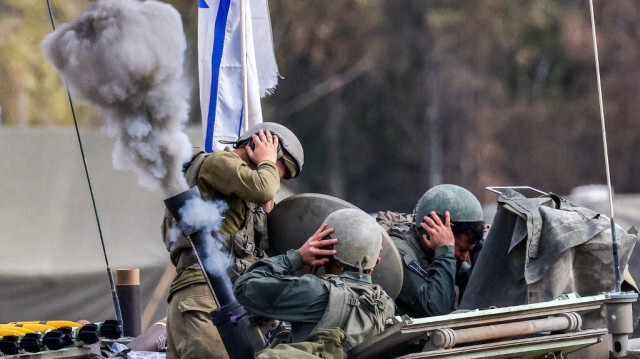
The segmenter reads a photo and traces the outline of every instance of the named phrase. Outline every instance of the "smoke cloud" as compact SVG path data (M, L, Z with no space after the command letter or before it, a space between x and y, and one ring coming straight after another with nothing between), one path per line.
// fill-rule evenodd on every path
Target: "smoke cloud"
M224 218L219 214L224 212L228 207L224 201L206 201L198 197L194 197L186 202L184 206L180 210L184 222L191 227L195 228L202 229L208 232L213 232L219 228Z
M90 4L74 23L65 24L46 36L41 45L45 54L67 81L73 95L87 101L104 116L106 132L116 139L113 155L114 168L121 170L134 170L138 175L140 184L151 189L162 188L167 196L171 196L187 190L188 186L182 174L182 165L191 157L191 145L187 136L182 130L188 118L189 107L188 103L189 89L182 76L186 42L179 13L173 7L153 0L142 1L124 0L100 0Z
M134 170L138 175L140 184L151 189L161 186L168 198L190 189L182 173L182 165L190 159L192 152L189 140L183 129L189 113L188 101L189 91L182 75L186 42L179 13L169 5L152 0L101 0L93 2L73 23L63 25L43 39L42 46L45 54L67 81L70 90L74 95L86 101L105 117L105 129L109 135L116 138L113 154L114 168L122 170ZM206 202L199 198L188 201L181 210L185 222L193 228L202 229L210 235L218 230L223 219L221 214L227 207L224 202ZM221 276L226 276L230 258L222 252L222 243L211 235L205 242L209 255L203 265L214 270ZM168 251L180 233L175 227L169 234Z
M216 231L220 227L221 223L224 218L219 214L224 212L228 207L224 201L206 201L197 197L188 200L179 210L182 217L182 221L190 227L201 229L208 235L205 243L208 245L207 252L211 255L206 258L200 258L204 267L215 271L215 275L227 277L227 271L231 264L231 260L225 252L222 242L219 238L212 238L211 233ZM227 290L232 293L230 286Z

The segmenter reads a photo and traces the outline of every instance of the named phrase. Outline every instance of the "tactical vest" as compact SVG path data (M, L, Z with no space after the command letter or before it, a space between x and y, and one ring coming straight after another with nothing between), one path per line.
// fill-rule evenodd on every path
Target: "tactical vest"
M383 331L387 315L393 315L393 309L389 313L385 313L390 298L384 293L379 285L375 285L363 283L346 282L334 274L320 277L329 291L329 299L327 307L323 316L313 329L311 335L320 330L328 328L340 328L347 334L342 347L345 352L367 339ZM292 331L292 342L298 342L306 339L297 336L306 335L306 331L302 330L297 333Z
M232 264L228 271L231 281L235 281L252 263L265 256L264 251L268 249L268 240L266 222L266 212L257 204L243 200L245 220L241 229L237 232L232 234L216 233L214 237L221 239L224 247L231 260ZM178 227L175 219L166 208L161 229L165 246L170 253L171 260L177 271L187 268L201 269L194 252L188 239L184 237ZM199 149L195 149L191 161L185 164L183 171L186 181L190 188L196 185L198 174L203 163L209 154ZM214 193L214 197L223 199L222 193Z

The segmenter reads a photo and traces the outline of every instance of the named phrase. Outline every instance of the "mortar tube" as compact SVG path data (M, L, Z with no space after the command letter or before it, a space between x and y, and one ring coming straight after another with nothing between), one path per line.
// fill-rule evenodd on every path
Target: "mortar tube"
M214 269L208 266L211 261L212 254L207 251L207 244L212 238L210 234L201 229L191 227L183 222L180 210L187 201L196 197L200 198L200 192L196 186L188 190L165 200L165 205L169 211L175 218L182 233L189 238L190 242L210 288L218 303L218 308L211 313L213 323L217 327L230 359L239 359L252 358L256 351L264 348L264 341L260 332L249 322L247 312L236 300L231 290L232 286L230 278L226 274L222 275L217 274ZM262 339L262 345L259 344Z
M212 321L218 330L230 359L240 359L253 358L256 351L264 349L265 343L262 335L257 327L251 325L248 315L244 307L236 301L214 310L210 313Z
M235 298L231 290L232 286L230 278L226 275L219 275L215 270L208 265L212 260L212 254L208 250L208 242L212 240L211 234L202 229L192 227L184 222L180 210L184 206L188 200L201 197L200 192L196 186L186 191L164 200L165 205L176 220L180 229L185 236L189 238L190 242L210 288L220 307L230 304L235 302Z

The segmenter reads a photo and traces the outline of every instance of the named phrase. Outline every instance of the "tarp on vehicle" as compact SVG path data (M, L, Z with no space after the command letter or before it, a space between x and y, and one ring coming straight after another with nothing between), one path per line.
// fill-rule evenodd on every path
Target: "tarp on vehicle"
M590 209L573 204L555 195L527 198L514 190L506 189L498 199L498 208L482 251L477 261L460 305L462 309L487 308L491 306L501 307L550 301L563 294L575 292L581 296L595 295L614 290L615 286L610 221L609 217ZM617 225L616 233L619 244L619 255L621 272L625 270L638 236L633 230L629 232Z

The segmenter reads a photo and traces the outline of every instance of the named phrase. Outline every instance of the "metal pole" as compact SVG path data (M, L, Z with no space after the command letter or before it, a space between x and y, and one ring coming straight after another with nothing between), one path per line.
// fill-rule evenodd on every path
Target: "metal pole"
M90 178L88 168L79 130L74 107L66 78L64 81L65 87L73 118L78 142L84 167L85 173L92 202L103 253L106 265L106 269L112 295L116 317L120 333L123 331L123 323L119 300L114 282L113 275L109 263L102 231L99 219L97 208ZM51 5L49 0L47 0L47 4L52 28L55 32L55 25L53 17Z
M607 183L609 195L610 215L612 238L612 248L614 261L615 279L615 292L621 292L621 279L619 263L618 245L615 227L613 200L613 194L611 180L606 136L605 119L604 115L602 89L599 66L598 49L597 44L594 13L593 4L593 0L589 0L590 12L592 29L592 33L596 71L598 93L603 143Z
M430 343L433 347L439 349L443 348L447 349L459 344L472 343L482 341L548 332L564 331L569 332L575 331L580 329L582 322L580 315L574 312L570 312L558 316L515 322L460 329L453 329L445 328L436 330L431 334Z

